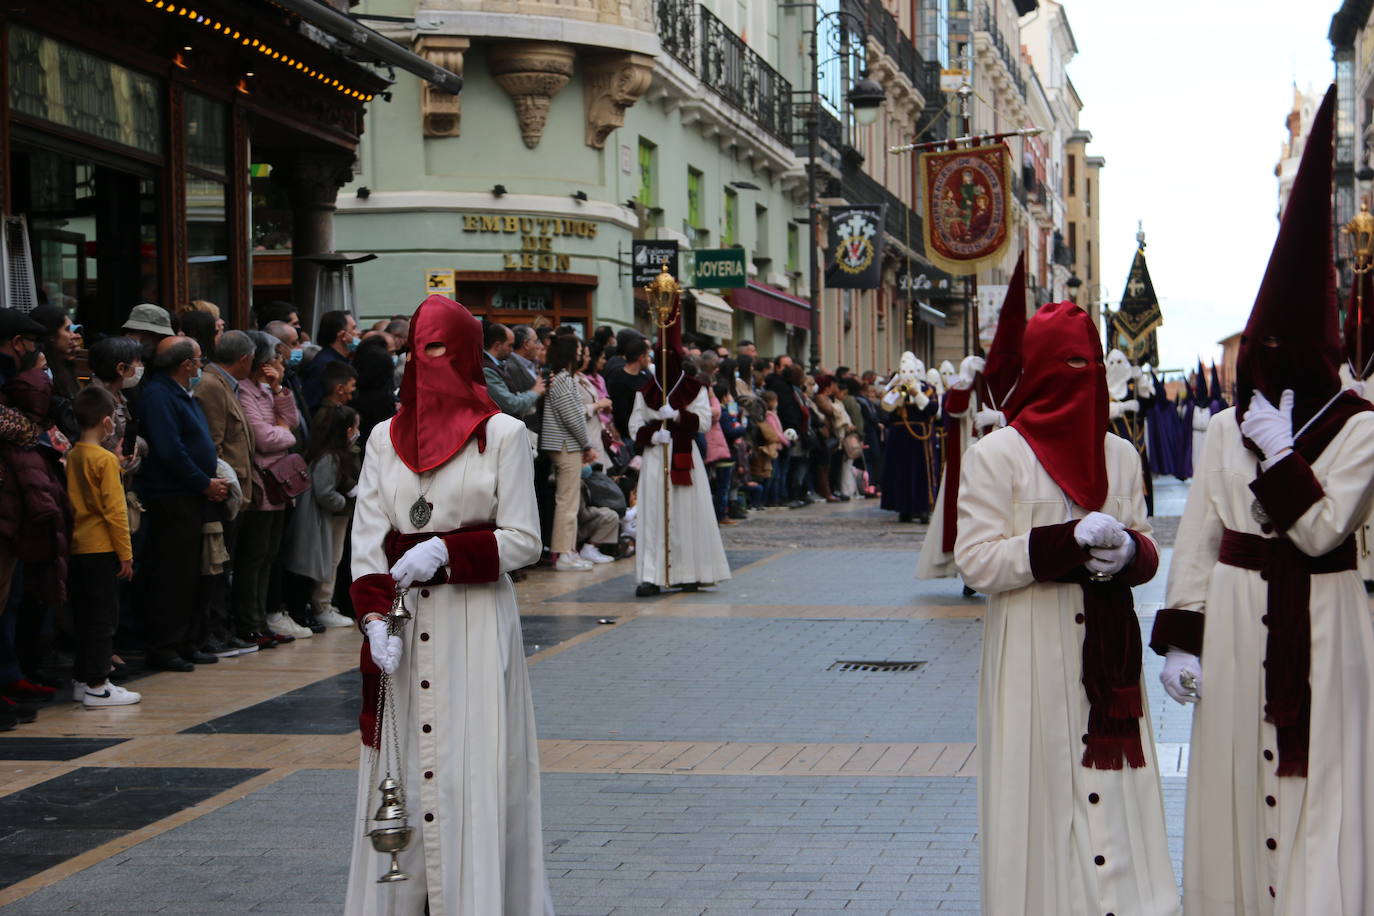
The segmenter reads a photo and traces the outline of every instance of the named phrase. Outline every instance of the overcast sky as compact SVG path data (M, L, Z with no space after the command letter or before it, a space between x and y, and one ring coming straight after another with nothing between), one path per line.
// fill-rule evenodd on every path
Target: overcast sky
M1106 302L1120 300L1133 253L1137 219L1142 220L1147 238L1147 261L1166 321L1159 334L1162 368L1180 368L1214 358L1217 340L1243 329L1277 232L1277 183L1274 173L1291 105L1293 80L1322 94L1334 75L1327 30L1339 0L1152 0L1144 4L1119 0L1063 0L1080 51L1068 70L1084 103L1080 123L1094 135L1088 153L1104 157L1100 246Z

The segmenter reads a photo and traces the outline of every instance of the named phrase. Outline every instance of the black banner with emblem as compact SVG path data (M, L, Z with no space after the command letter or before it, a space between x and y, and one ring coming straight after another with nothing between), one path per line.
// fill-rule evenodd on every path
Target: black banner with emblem
M885 204L873 205L834 206L829 208L829 236L825 258L825 287L839 289L877 289L881 284L881 270L884 241Z
M1162 314L1146 264L1143 244L1135 254L1119 309L1113 313L1108 335L1108 349L1118 348L1136 365L1148 364L1158 366L1157 330L1163 323Z

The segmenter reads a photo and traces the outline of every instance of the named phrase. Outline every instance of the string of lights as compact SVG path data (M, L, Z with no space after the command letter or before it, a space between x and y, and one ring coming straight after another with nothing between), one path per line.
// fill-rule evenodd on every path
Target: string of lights
M230 25L200 13L193 8L166 0L144 0L154 8L185 19L190 23L201 25L227 39L262 54L264 58L284 66L352 98L367 102L374 98L374 94L350 87L339 80L263 42L258 38L244 33ZM192 50L188 45L183 50ZM255 75L251 71L246 76Z

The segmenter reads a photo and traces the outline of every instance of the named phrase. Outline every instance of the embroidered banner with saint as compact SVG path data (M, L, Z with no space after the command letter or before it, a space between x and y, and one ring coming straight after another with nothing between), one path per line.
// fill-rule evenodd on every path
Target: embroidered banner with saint
M927 258L936 266L958 275L974 273L979 267L1000 262L1011 240L1010 154L1005 144L996 144L968 149L926 152L920 156L920 172L924 197L923 232Z
M1134 258L1119 308L1112 316L1110 332L1114 332L1116 346L1136 365L1146 364L1158 366L1157 330L1163 323L1162 314L1146 264L1143 247L1139 247Z
M876 289L880 287L884 234L885 204L872 205L834 206L829 208L829 235L825 264L825 287L838 289Z

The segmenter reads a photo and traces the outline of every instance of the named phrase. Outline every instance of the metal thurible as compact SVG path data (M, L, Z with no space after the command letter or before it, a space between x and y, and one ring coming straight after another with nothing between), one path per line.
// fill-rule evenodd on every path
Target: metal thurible
M372 819L375 825L367 834L374 851L391 856L388 870L378 878L378 883L390 883L408 880L410 876L400 869L398 855L409 848L414 830L408 823L404 786L391 769L394 763L397 775L403 770L394 692L391 675L383 670L380 676L378 703L378 719L376 727L377 747L373 762L373 779L377 780L380 773L384 772L377 784L381 799ZM389 635L397 635L412 617L404 604L405 589L397 588L391 610L386 619Z

